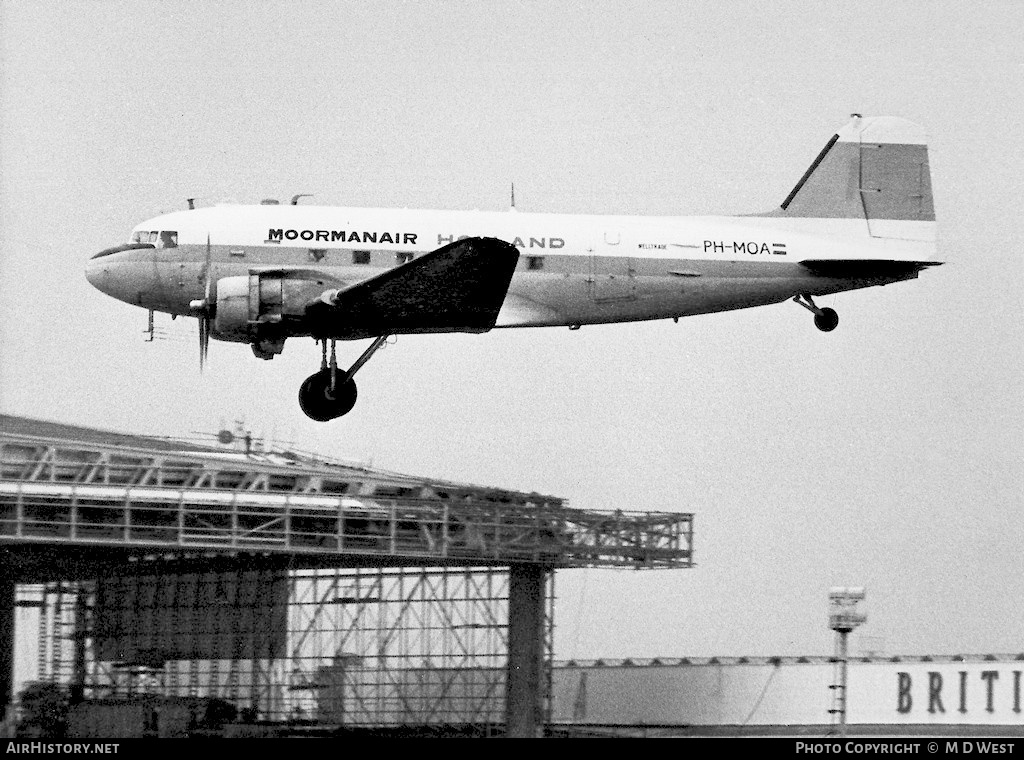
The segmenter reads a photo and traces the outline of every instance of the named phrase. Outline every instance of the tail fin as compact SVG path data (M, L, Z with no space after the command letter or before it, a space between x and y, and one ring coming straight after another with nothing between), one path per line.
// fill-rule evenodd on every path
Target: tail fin
M893 117L863 118L855 114L853 119L831 139L778 209L765 216L796 218L861 219L866 222L866 232L873 237L928 241L935 240L935 218L925 135L921 127L909 121Z

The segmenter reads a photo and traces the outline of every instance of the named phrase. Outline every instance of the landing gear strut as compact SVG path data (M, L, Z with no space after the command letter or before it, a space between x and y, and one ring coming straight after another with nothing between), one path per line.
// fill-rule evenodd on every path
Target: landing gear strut
M299 403L302 410L307 416L316 421L328 421L345 415L354 407L357 397L357 390L353 376L385 342L388 336L377 337L370 346L347 371L340 370L337 364L335 349L336 340L330 339L330 360L327 355L327 339L322 339L322 356L321 369L303 382L299 391Z
M803 294L794 297L793 301L814 313L814 323L817 328L824 332L829 332L833 330L837 327L839 320L837 312L830 308L821 308L815 305L810 295Z

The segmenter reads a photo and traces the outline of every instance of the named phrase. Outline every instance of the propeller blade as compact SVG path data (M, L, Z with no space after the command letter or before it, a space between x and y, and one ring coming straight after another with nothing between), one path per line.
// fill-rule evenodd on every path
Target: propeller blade
M211 246L210 237L208 233L206 248L206 256L203 270L205 278L204 298L208 309L212 307L211 297L212 293L211 258Z
M199 346L200 350L199 361L201 373L203 370L208 356L210 337L210 319L205 315L199 317Z
M212 287L213 279L211 275L211 241L208 233L206 248L206 256L202 275L205 276L204 295L201 312L199 319L199 343L200 355L199 359L200 371L204 370L209 351L210 337L212 329L211 320L215 306L212 296Z

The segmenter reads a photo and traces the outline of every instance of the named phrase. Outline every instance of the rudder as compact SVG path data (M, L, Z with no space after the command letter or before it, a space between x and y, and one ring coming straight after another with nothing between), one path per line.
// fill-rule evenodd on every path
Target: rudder
M828 143L778 209L767 216L797 218L864 219L870 236L934 241L934 210L926 139L922 128L912 122L894 117L862 117L856 115Z

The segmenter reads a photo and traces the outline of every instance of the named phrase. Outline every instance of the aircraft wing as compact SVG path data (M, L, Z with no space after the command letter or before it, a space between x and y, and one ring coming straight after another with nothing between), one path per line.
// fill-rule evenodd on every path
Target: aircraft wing
M306 317L312 335L320 337L354 337L400 333L461 331L468 332L483 332L493 328L509 286L519 255L515 246L497 239L476 237L454 242L410 262L347 288L326 292L306 307Z

